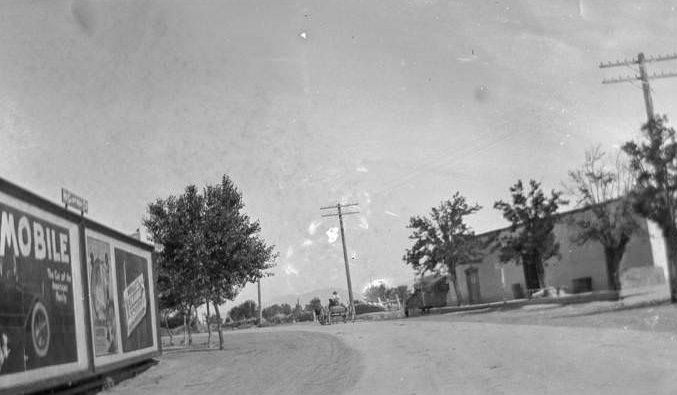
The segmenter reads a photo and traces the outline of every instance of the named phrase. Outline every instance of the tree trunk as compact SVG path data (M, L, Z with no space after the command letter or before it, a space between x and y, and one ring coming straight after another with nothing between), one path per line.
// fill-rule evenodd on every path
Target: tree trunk
M673 226L663 230L663 234L665 241L667 257L667 261L671 299L671 303L677 303L677 228Z
M546 282L545 277L544 266L542 262L538 262L536 265L537 274L539 283L539 285L541 289L546 288Z
M534 257L534 262L538 280L540 288L543 289L547 287L545 275L545 265L544 263L541 255L537 253Z
M622 236L618 246L614 247L604 247L606 265L609 289L616 291L621 291L620 272L620 264L630 238L631 237Z
M219 310L218 305L216 302L212 302L214 306L215 314L217 321L217 329L219 340L219 350L223 350L223 336L222 331L220 311Z
M205 298L206 304L206 323L208 334L208 340L207 345L209 349L211 345L211 337L210 318L210 308L209 303L210 303L208 298Z
M460 306L462 305L462 294L460 290L458 285L458 281L455 269L455 267L449 267L449 273L450 279L454 288L455 293L457 301L457 305Z
M191 328L192 324L193 314L192 312L193 308L192 306L189 306L188 311L188 315L187 313L188 319L187 331L188 335L188 345L192 345L192 332Z
M169 326L168 318L168 314L164 312L163 316L164 320L170 339L169 345L172 346L174 345L173 341L173 337L171 329Z
M607 274L608 286L609 290L620 291L620 282L618 270L619 265L620 261L620 256L614 248L604 247Z
M187 323L187 315L185 310L183 311L184 323L184 335L182 344L185 345L186 345L187 335L188 328Z

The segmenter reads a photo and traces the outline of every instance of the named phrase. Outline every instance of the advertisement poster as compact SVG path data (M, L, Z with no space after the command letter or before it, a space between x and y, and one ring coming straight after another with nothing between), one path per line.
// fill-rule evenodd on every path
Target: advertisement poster
M149 262L145 258L115 247L115 257L119 304L121 308L120 320L122 340L122 348L124 352L128 352L153 346L153 329L150 311L149 278Z
M147 307L145 295L144 276L140 274L125 290L124 297L127 320L127 331L128 335L131 334L145 316Z
M113 285L112 262L110 258L110 244L92 237L87 237L87 251L90 293L91 313L93 328L93 338L95 355L99 356L117 353L118 348L117 341L117 328L114 301L115 290Z
M72 258L79 253L72 250L69 231L65 228L0 202L0 375L8 374L77 361L76 328L74 306Z

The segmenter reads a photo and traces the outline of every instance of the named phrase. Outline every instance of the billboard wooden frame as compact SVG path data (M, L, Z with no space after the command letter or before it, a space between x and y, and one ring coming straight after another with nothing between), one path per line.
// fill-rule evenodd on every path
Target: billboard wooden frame
M71 235L70 246L77 246L77 252L71 250L71 266L73 274L72 288L74 296L76 287L79 288L78 296L83 300L73 302L84 308L74 310L82 315L75 317L76 333L84 338L76 340L77 345L83 340L86 351L83 356L78 350L77 368L68 369L56 376L35 379L40 375L40 369L16 373L9 373L10 375L32 373L30 382L22 381L15 384L9 382L7 387L0 387L0 395L35 392L95 378L161 355L161 342L159 327L158 301L156 291L157 275L152 257L153 246L68 210L61 206L4 179L0 177L0 197L7 196L12 203L19 202L23 205L32 207L39 214L46 214L49 220L57 219L60 225L67 226ZM154 338L153 345L136 353L128 353L127 357L123 357L98 366L95 362L92 326L92 318L90 314L90 298L88 282L86 233L93 233L102 235L122 246L129 247L148 258L149 290L150 305L148 309L152 324L151 328ZM85 328L82 332L77 332L77 327ZM75 284L77 270L79 284ZM73 233L78 237L73 240Z

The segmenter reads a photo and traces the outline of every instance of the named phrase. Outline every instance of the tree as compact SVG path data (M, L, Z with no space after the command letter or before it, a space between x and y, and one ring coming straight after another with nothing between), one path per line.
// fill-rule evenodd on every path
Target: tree
M239 305L232 308L229 313L230 316L233 321L241 321L257 317L257 305L255 301L251 300L247 300Z
M322 309L322 305L321 301L319 297L315 297L311 299L311 301L305 306L305 310L310 312L317 311Z
M382 283L378 285L372 285L367 288L363 293L366 302L371 303L376 303L380 301L385 301L387 298L387 288L385 284Z
M174 345L172 331L169 322L169 316L180 310L181 303L179 294L175 292L176 288L172 282L172 278L166 269L162 270L159 266L162 264L161 257L157 251L153 251L154 272L157 273L157 296L159 305L158 308L160 313L161 319L164 323L170 338L170 345Z
M458 304L462 304L462 296L457 282L456 267L478 261L481 257L479 246L475 238L474 233L463 221L466 216L473 214L482 208L478 205L469 205L461 194L457 191L451 199L440 203L439 207L432 207L429 217L412 216L408 228L414 231L409 237L414 243L411 249L407 249L403 259L421 274L427 271L440 272L442 268L447 272L454 287Z
M643 141L637 142L631 141L624 144L622 149L630 158L630 165L635 174L636 187L631 193L633 201L633 207L637 213L657 223L662 231L666 246L671 297L673 303L677 302L677 229L674 210L677 187L677 145L674 128L668 126L668 120L666 116L657 116L642 126L641 130Z
M288 316L292 314L292 307L286 303L280 304L282 305L276 304L264 308L262 312L262 316L268 321L273 321L276 316Z
M589 241L596 241L602 244L604 251L609 289L619 291L621 287L619 272L620 263L633 233L640 227L634 218L630 193L634 184L630 171L619 155L616 159L615 168L606 168L603 161L605 154L598 146L586 152L585 162L581 168L569 172L570 179L573 185L569 188L578 198L577 205L586 209L582 215L569 217L568 223L576 229L571 241L581 246Z
M203 249L198 251L202 265L208 279L207 292L214 306L217 319L221 321L219 306L227 300L233 300L237 294L238 289L247 283L254 283L264 275L265 270L272 268L275 259L274 246L269 246L259 235L261 229L258 221L252 222L249 216L243 213L244 205L240 192L227 176L223 176L221 182L215 186L207 185L204 191L204 218L202 225L204 242ZM223 349L223 338L220 324L217 328L219 339L220 349Z
M297 299L297 303L294 307L291 313L294 319L294 320L298 321L302 314L304 310L299 301Z
M377 303L379 300L383 302L389 300L399 299L401 303L405 302L409 295L408 289L406 285L402 285L395 287L388 287L384 284L377 285L373 285L367 288L363 293L365 300L370 303Z
M496 201L493 207L503 212L503 217L511 223L510 234L501 236L497 247L500 249L499 260L504 263L513 260L523 265L527 289L545 288L544 262L555 256L559 256L559 243L556 242L553 230L557 219L556 213L560 204L568 203L560 197L562 192L552 190L550 197L546 198L540 184L534 180L530 180L528 192L524 190L524 185L520 179L516 184L510 188L512 203L501 201Z
M244 207L241 195L228 176L223 176L219 184L206 186L200 194L194 185L187 186L182 195L157 200L148 206L148 217L143 221L154 242L162 246L159 259L159 270L170 279L167 283L186 309L190 311L205 301L211 301L215 311L220 349L223 349L223 338L220 325L221 319L219 306L237 296L240 288L249 282L253 282L265 275L265 271L271 268L276 257L273 246L269 246L259 235L260 225L243 213Z
M387 298L391 300L396 298L396 294L400 302L404 304L408 298L411 294L407 286L408 285L400 285L393 288L387 288Z
M155 260L158 270L158 288L161 307L170 312L174 310L181 312L184 319L184 342L187 331L188 337L188 344L192 343L191 326L187 320L191 315L194 306L199 305L203 299L197 289L202 289L200 282L201 276L198 263L194 258L195 235L199 221L199 208L202 204L202 200L194 186L188 186L182 196L171 196L165 200L158 199L155 203L150 204L148 209L149 218L144 220L144 224L149 231L153 240L159 247L155 254Z

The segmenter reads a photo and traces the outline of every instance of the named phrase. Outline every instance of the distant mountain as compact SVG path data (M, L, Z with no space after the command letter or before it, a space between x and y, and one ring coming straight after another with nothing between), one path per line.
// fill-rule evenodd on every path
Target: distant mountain
M289 304L293 307L298 302L304 307L315 297L319 297L323 304L327 304L329 298L335 290L337 291L342 301L347 301L349 298L347 289L343 289L334 287L329 288L319 289L301 294L295 295L288 295L280 296L263 301L264 307L276 304L281 304L285 303ZM362 295L357 293L354 290L353 295L354 299L361 299Z

